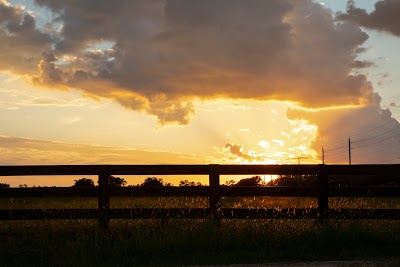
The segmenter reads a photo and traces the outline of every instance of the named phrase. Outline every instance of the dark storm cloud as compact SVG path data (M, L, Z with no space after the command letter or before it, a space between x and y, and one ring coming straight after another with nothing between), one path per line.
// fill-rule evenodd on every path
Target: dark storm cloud
M370 61L360 60L355 60L352 65L353 68L357 69L370 67L374 66L374 63Z
M36 20L31 14L27 13L20 7L15 7L4 1L0 1L0 71L8 70L20 74L28 73L33 75L37 70L37 64L40 59L40 54L43 49L51 49L52 39L50 36L45 33L39 31L36 27Z
M87 96L111 98L128 108L142 111L157 116L160 124L174 123L188 124L195 111L193 99L229 98L294 101L305 107L320 107L351 104L358 105L371 103L372 89L364 74L353 74L353 68L367 67L369 62L356 60L368 36L355 23L346 21L336 22L328 9L309 0L282 0L260 1L224 0L214 1L176 0L128 1L68 0L64 1L36 0L37 4L52 11L54 19L47 26L47 32L38 30L32 17L15 7L1 3L5 15L0 28L1 52L0 57L8 57L8 68L31 74L36 72L34 79L36 83L57 87L72 87L83 91ZM95 49L91 46L106 41L113 47ZM5 48L22 51L24 46L30 46L22 53L4 53ZM30 64L17 62L30 59Z
M350 20L355 22L364 27L375 30L388 32L396 36L400 36L400 1L396 0L385 0L375 3L375 8L370 14L364 9L356 7L354 1L349 1L347 7L346 13L340 13L338 16L339 19L346 20Z

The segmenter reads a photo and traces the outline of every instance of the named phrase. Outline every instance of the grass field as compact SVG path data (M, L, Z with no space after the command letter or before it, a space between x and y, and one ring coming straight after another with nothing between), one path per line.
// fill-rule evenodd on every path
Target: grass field
M176 220L172 219L154 220L110 220L110 232L99 231L96 220L53 220L31 221L0 221L0 266L181 266L207 264L259 263L289 261L348 260L391 260L395 266L400 266L400 221L378 220L330 220L321 224L311 219L297 220L223 220L219 223L211 218L200 220ZM208 198L175 197L171 198L111 198L111 208L197 207L208 207ZM71 199L0 199L0 209L59 208L97 208L97 198L75 198ZM222 198L222 207L261 207L265 208L286 207L316 207L316 198L283 198L259 197L257 198ZM400 208L400 199L344 199L332 199L330 206L374 208Z
M136 198L116 197L112 197L110 201L112 208L207 208L209 204L207 197L140 197ZM317 208L317 199L309 197L223 197L221 200L221 206L227 208L265 208L269 209L274 208ZM41 208L45 209L56 208L97 208L98 202L97 198L82 197L80 198L0 198L0 209L26 209ZM400 209L400 198L329 198L329 208L381 208Z

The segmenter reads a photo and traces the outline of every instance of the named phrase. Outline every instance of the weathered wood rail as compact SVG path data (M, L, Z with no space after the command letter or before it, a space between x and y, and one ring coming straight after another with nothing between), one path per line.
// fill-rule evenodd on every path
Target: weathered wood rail
M98 197L98 209L41 209L19 210L0 210L0 220L60 219L98 219L102 228L108 228L110 219L181 218L204 218L208 216L227 219L254 218L326 218L330 217L339 218L388 219L400 219L400 209L329 209L328 197L400 197L400 187L329 187L329 175L394 175L400 173L400 165L218 165L211 165L71 165L49 166L0 166L0 176L76 175L97 175L99 179L97 188L56 187L26 188L0 188L0 198L63 197ZM178 209L174 208L166 209L110 209L110 196L138 197L143 196L204 196L209 198L209 207L205 209ZM220 198L226 196L272 196L295 197L318 197L318 207L313 209L229 209L220 207ZM132 187L110 188L110 175L209 175L209 186L199 187ZM220 175L259 175L261 174L284 175L294 175L299 174L318 175L318 185L314 187L228 187L220 185Z

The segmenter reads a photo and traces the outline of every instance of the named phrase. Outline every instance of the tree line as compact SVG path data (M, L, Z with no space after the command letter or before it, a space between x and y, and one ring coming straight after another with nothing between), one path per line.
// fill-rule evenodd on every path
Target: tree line
M318 180L316 175L279 175L276 179L266 182L259 176L254 176L242 179L237 182L233 180L227 181L223 186L317 186ZM381 185L390 186L400 186L400 179L394 177L390 177L371 175L363 175L359 176L348 176L330 177L330 186L383 186ZM128 187L133 187L137 186L142 187L153 187L174 186L170 183L165 182L162 178L152 177L147 177L141 184L135 185L128 185ZM74 185L71 187L95 187L96 185L92 179L86 178L82 178L74 181ZM123 178L112 176L110 178L110 183L111 187L123 187L127 186L127 181ZM204 186L202 183L185 180L181 180L177 186ZM11 186L6 183L0 183L0 188L8 188ZM29 187L25 183L18 186L21 187Z
M135 186L148 187L153 187L174 186L170 183L165 182L162 178L152 177L148 177L140 184ZM82 179L75 180L74 179L75 183L72 187L95 187L95 184L93 180L86 178L80 178ZM125 179L123 178L111 176L110 179L110 186L113 187L122 187L126 186L127 183ZM179 186L204 186L199 182L194 182L186 180L183 180L179 182ZM134 187L134 185L128 185L128 187Z
M226 182L223 186L307 186L315 184L317 180L315 176L305 175L287 175L285 176L280 176L276 179L272 180L268 182L263 181L260 176L253 176L249 178L243 178L237 182L233 180ZM155 187L174 186L170 183L165 182L162 178L152 177L147 177L141 184L135 185L128 185L128 187L132 187L136 186L143 187ZM71 187L96 187L95 183L92 179L86 178L82 178L74 181L74 185ZM123 187L127 186L127 181L123 178L112 176L110 178L110 187ZM182 187L189 186L205 186L201 183L187 180L181 180L178 185ZM5 183L0 183L0 188L7 188L11 186ZM28 187L28 185L24 184L18 187Z

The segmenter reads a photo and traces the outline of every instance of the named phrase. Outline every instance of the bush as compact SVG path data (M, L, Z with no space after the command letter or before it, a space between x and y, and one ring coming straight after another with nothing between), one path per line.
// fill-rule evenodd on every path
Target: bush
M149 177L145 179L145 181L139 186L152 187L161 187L165 185L166 185L162 178L150 177Z
M113 187L122 187L126 185L127 183L125 179L123 178L122 178L111 176L110 181L110 186Z
M0 183L0 188L8 188L11 186L8 184L4 183Z
M75 182L76 183L72 186L75 187L94 187L95 185L94 186L94 181L90 179L86 178L80 178L82 179L74 180Z
M260 176L254 176L250 178L245 178L240 180L236 185L237 186L262 186L263 184L263 182Z

